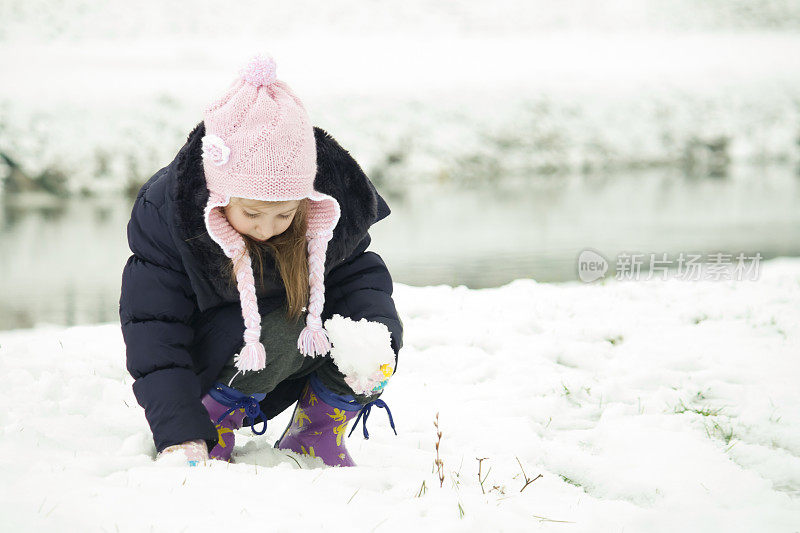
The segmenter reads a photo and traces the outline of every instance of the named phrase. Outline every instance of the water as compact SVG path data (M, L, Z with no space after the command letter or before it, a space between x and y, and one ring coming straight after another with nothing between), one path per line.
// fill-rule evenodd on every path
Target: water
M545 281L576 281L576 258L581 250L592 247L613 261L618 252L666 253L759 252L764 258L800 255L800 179L792 168L736 169L726 178L690 178L662 170L603 176L551 177L528 185L494 184L491 190L446 190L414 191L405 198L387 198L393 214L372 228L373 250L381 254L396 282L412 285L464 285L475 288L500 286L520 277ZM44 323L69 325L117 321L121 271L130 253L127 247L126 228L132 201L124 198L54 200L43 197L6 197L0 207L0 329L25 328Z

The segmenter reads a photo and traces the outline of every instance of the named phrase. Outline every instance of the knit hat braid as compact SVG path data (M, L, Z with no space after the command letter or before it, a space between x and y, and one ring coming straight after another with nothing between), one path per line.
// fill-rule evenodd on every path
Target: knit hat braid
M320 316L324 305L324 269L326 250L330 236L320 236L312 238L307 237L309 257L309 281L310 285L309 310L307 325L298 339L298 349L305 354L313 353L323 355L329 351L331 346L327 334L323 328Z
M340 207L336 199L313 189L316 172L316 145L312 127L304 106L287 85L275 77L275 61L269 56L257 56L251 60L225 95L207 108L204 114L206 134L203 140L203 165L209 196L204 215L208 233L232 261L245 325L243 350L235 357L236 368L243 371L264 369L266 360L266 351L260 341L261 323L251 260L243 238L231 225L221 210L233 196L264 201L283 201L309 199L307 232L310 294L306 324L298 339L298 350L308 356L325 355L330 349L330 341L320 318L324 305L324 270L327 247L340 216Z

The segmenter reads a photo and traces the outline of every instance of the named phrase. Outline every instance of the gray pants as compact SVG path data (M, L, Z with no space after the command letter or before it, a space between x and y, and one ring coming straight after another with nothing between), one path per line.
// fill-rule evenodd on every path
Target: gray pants
M262 317L260 338L266 350L266 367L262 370L242 373L235 367L233 355L215 381L232 387L245 394L263 393L270 394L280 382L289 379L297 379L315 372L325 386L332 392L342 395L352 395L362 405L379 398L380 392L370 396L356 394L344 381L344 376L338 369L330 356L320 357L308 357L301 354L297 347L297 340L305 325L305 315L296 324L286 319L284 308L280 308Z

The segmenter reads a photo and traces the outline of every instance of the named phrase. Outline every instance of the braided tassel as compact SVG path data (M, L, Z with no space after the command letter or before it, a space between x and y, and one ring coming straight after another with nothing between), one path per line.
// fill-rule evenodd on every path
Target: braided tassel
M242 371L265 369L266 361L265 347L260 343L261 319L257 302L251 259L245 247L241 246L236 251L236 256L234 260L234 270L236 277L245 327L244 339L246 344L240 353L235 356L235 366Z
M327 233L309 239L308 245L309 267L309 279L310 293L307 320L307 325L302 331L298 339L298 349L303 355L313 357L326 354L332 348L327 333L323 328L320 316L323 310L325 297L324 292L324 268L327 245L333 233Z

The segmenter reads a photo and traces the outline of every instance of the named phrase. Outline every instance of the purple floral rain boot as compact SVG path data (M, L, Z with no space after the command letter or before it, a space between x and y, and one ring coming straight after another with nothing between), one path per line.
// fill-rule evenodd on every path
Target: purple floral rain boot
M293 451L303 455L321 458L327 466L356 466L347 450L344 441L345 431L350 420L356 418L353 430L363 416L364 438L370 438L366 429L366 422L372 405L386 409L392 429L396 432L390 410L386 404L379 399L362 406L351 396L337 395L326 388L314 373L310 377L296 406L290 422L279 441L275 443L275 448Z
M232 388L220 383L215 383L201 401L207 410L211 419L215 424L218 434L218 444L209 453L209 458L232 462L231 456L235 441L234 430L241 428L245 415L253 422L259 414L263 417L264 427L258 432L252 422L251 429L255 434L260 435L266 431L266 418L261 411L259 402L265 398L267 394L260 394L246 395Z

